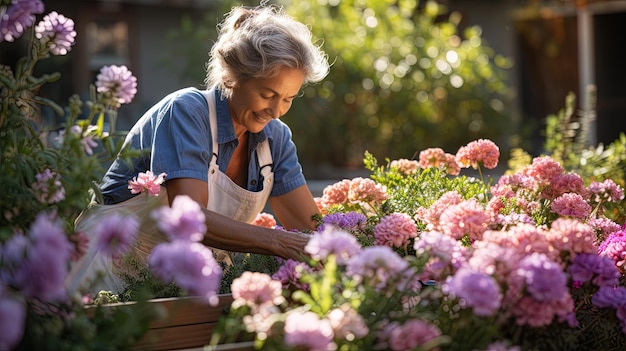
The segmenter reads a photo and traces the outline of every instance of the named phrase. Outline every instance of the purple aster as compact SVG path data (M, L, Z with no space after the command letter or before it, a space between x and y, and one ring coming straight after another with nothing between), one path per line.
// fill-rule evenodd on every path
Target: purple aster
M198 242L184 241L180 240L172 242L159 244L155 247L148 259L150 269L153 274L164 282L173 282L186 291L195 296L199 296L203 298L212 305L216 305L219 300L217 296L219 290L222 273L221 268L213 256L211 249Z
M200 204L184 194L176 197L173 201L171 207L165 206L153 211L151 215L157 222L159 229L165 233L170 241L179 240L186 240L198 242L202 240L206 231L206 226L205 221L206 217L201 208Z
M345 213L334 213L326 215L322 220L323 223L318 227L318 231L323 231L325 224L329 224L344 230L351 231L356 231L360 230L367 219L367 217L361 213L355 212L349 212Z
M13 42L15 39L20 37L25 31L29 27L34 23L35 18L35 14L41 14L44 10L44 6L42 0L12 0L10 5L8 7L0 6L0 42L5 41Z
M76 36L76 31L74 31L74 21L54 11L44 17L35 28L35 36L45 44L53 55L66 55L71 49L71 47L74 43L74 39Z
M361 250L361 246L353 235L343 230L338 230L331 226L326 226L326 229L320 233L315 233L311 238L305 247L305 251L310 254L312 258L321 261L325 260L328 256L332 254L336 256L337 263L345 263L348 259L356 254Z
M139 226L139 222L135 216L125 216L115 213L102 219L95 229L96 233L96 247L99 251L116 259L129 252L136 239L137 233Z
M21 341L24 331L24 327L26 319L26 306L22 301L15 299L5 287L0 285L0 350L11 350Z
M300 279L303 275L303 273L312 273L312 268L304 263L289 259L284 261L282 265L278 269L272 276L272 279L280 281L284 289L289 289L292 285L295 289L300 290L309 291L309 285L300 281Z
M296 349L300 349L312 351L324 351L333 349L333 340L334 334L329 320L325 319L320 319L315 313L308 311L303 312L295 311L287 316L284 328L285 334L284 338L285 344Z
M110 94L114 101L113 101L112 106L116 108L123 104L130 103L137 92L137 80L128 69L126 66L118 66L113 65L102 67L97 77L96 86L98 92Z
M36 297L46 301L58 300L65 297L64 282L67 276L67 266L73 247L64 232L62 222L51 218L46 214L40 212L30 229L29 238L31 242L30 246L24 259L14 272L14 283L22 292L26 296Z
M468 307L472 307L475 314L481 316L492 316L497 312L501 305L502 295L499 287L495 279L486 273L474 271L469 268L463 267L457 271L454 275L448 278L446 288L452 296L458 297L464 301Z
M567 269L573 280L583 282L592 282L598 286L613 286L617 284L620 276L620 274L611 258L603 255L587 254L577 254L571 265Z
M547 301L552 302L557 301L561 301L567 293L567 278L560 265L548 258L545 254L539 253L532 253L521 260L517 273L525 279L526 285L526 289L529 291L533 298L539 301Z

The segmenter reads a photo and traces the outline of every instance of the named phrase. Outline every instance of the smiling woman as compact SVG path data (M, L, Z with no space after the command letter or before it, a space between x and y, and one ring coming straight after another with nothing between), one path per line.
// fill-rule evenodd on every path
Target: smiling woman
M282 8L262 2L257 8L234 7L219 27L218 39L211 50L206 79L207 90L184 88L171 93L148 110L131 129L122 150L134 152L134 157L116 159L105 174L99 187L103 195L100 203L93 202L77 221L77 229L91 234L95 220L122 211L139 217L138 245L132 256L133 267L144 266L152 249L165 239L149 216L149 211L154 207L171 205L178 196L187 196L201 206L206 218L206 230L203 234L202 243L213 248L229 251L274 255L287 259L302 259L310 235L290 232L316 229L313 218L319 211L303 175L290 128L278 119L288 111L304 85L321 81L327 74L329 67L326 54L311 40L312 36L307 26L288 16ZM128 273L126 259L115 260L99 254L94 260L75 263L73 271L88 271L84 283L105 271L108 284L91 286L94 293L101 289L121 293L125 285L118 275L122 272ZM146 172L166 175L158 196L140 196L129 190L129 182ZM249 225L265 207L268 199L283 230Z

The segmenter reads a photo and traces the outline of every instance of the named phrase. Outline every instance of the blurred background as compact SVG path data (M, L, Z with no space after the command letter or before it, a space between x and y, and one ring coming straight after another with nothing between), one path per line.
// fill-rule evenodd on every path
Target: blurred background
M534 155L542 153L546 117L564 108L567 94L573 91L577 110L595 112L595 120L586 132L589 144L610 143L626 129L626 73L624 66L625 49L622 36L626 33L626 1L544 0L353 0L271 1L284 5L289 13L310 27L333 63L330 74L324 82L306 88L283 120L291 126L305 174L311 181L348 178L363 172L363 155L367 150L379 159L416 158L420 151L437 146L452 154L472 139L488 138L499 144L504 164L510 149L519 147ZM40 72L58 71L63 75L59 81L42 87L41 94L63 105L73 93L88 96L88 89L103 65L126 65L138 79L138 92L132 104L121 106L117 130L128 129L153 104L172 91L187 86L203 87L207 54L216 35L216 25L233 5L259 5L257 1L195 0L44 0L45 12L56 11L74 20L77 33L76 43L69 54L41 61ZM12 65L24 54L26 45L24 36L13 43L6 43L0 55L0 63ZM58 129L65 119L45 110L44 128ZM594 94L586 94L590 86L598 87Z

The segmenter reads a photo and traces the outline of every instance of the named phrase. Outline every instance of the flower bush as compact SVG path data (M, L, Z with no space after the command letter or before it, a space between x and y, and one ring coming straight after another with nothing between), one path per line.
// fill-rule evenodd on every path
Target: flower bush
M0 43L24 39L27 43L26 55L12 66L0 65L0 185L0 318L0 350L117 350L129 348L143 336L151 320L163 317L162 311L144 302L154 294L138 289L133 296L138 302L121 309L103 308L104 304L120 301L120 296L105 291L93 297L73 286L65 286L70 264L84 256L100 252L119 259L134 246L139 221L131 216L116 215L101 219L95 234L75 231L74 221L93 199L100 196L96 185L104 173L103 165L115 157L129 157L134 152L121 149L126 132L115 130L117 110L121 105L131 102L137 91L137 80L126 66L104 66L90 90L90 98L84 102L76 95L69 98L66 108L37 94L41 86L60 79L58 72L36 76L32 73L39 62L55 55L65 55L71 51L76 35L73 20L53 11L36 20L36 16L44 14L44 3L39 0L14 0L0 2ZM184 288L176 292L203 295L213 303L216 287L220 284L221 271L215 265L210 250L198 243L196 234L195 241L178 239L163 245L151 258L159 274L167 278L168 269L161 259L184 268L193 284L175 281ZM133 194L145 192L146 196L157 195L165 176L145 173L128 183ZM64 124L56 135L39 118L46 108L64 118ZM214 267L201 279L196 279L199 273L184 266L193 260L194 267ZM163 208L163 216L171 219L176 216L166 214Z
M454 155L437 148L421 151L418 160L389 160L381 167L371 154L365 153L365 167L373 173L369 178L345 179L327 187L316 201L322 213L317 230L306 248L311 262L285 262L273 273L246 272L232 283L233 304L213 337L212 344L238 340L253 340L256 349L307 350L621 350L626 343L626 281L624 273L626 227L605 216L605 205L618 203L624 199L624 189L611 180L588 181L565 169L549 156L536 157L527 165L496 179L484 175L485 171L496 167L500 156L498 146L489 140L477 140L460 148ZM473 167L478 177L459 175L461 169Z

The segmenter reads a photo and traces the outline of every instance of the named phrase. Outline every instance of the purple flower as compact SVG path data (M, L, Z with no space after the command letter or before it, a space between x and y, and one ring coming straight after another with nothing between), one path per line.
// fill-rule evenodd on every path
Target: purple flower
M54 11L44 17L35 28L35 36L39 39L47 46L53 55L66 55L71 49L71 47L74 43L74 38L76 37L76 33L74 30L74 21Z
M102 67L100 72L97 77L96 86L98 92L110 94L114 100L112 105L116 108L123 104L130 103L134 97L137 91L137 80L128 69L126 66L118 66L112 65Z
M20 37L28 27L32 25L35 19L35 14L41 14L44 10L44 6L42 0L12 0L11 4L8 7L0 6L0 42L5 41L11 42Z
M572 263L567 269L573 280L583 282L587 282L591 281L598 286L613 286L617 284L620 276L620 274L611 258L603 255L587 254L579 254L574 259Z
M24 331L24 327L26 319L26 307L24 303L14 298L5 287L0 285L0 350L11 350L21 341Z
M197 242L179 240L168 243L163 243L156 246L152 252L148 259L149 267L155 276L165 282L174 282L181 288L187 291L192 295L202 297L209 303L214 306L219 302L217 295L219 290L222 271L220 266L213 256L211 249Z
M601 286L598 290L592 297L592 303L596 306L602 308L617 308L622 305L626 305L626 287L621 286L617 287L605 286Z
M137 233L139 226L139 222L135 216L125 216L115 213L102 219L95 229L97 238L96 245L99 251L116 259L129 252L136 239Z
M361 246L353 235L343 230L337 230L331 226L327 226L323 232L314 234L305 247L305 251L310 254L312 258L322 261L326 259L331 254L335 255L338 263L345 263L348 259L356 254L361 250Z
M353 277L357 282L367 281L367 285L373 286L376 290L381 290L390 285L396 286L403 285L407 282L397 279L403 277L405 272L409 267L409 263L395 252L389 246L373 246L364 248L358 255L352 257L348 260L346 272L348 276Z
M184 194L176 197L173 201L171 207L165 206L153 211L151 215L157 222L158 228L167 235L170 241L179 240L187 240L197 242L202 240L206 231L205 215L201 208L200 204Z
M532 253L521 260L517 273L525 279L526 285L526 289L529 291L533 298L539 301L561 301L567 293L567 278L565 274L557 263L549 259L545 254L539 253Z
M309 285L305 283L300 282L300 278L302 277L303 273L307 274L312 272L312 268L302 262L297 261L289 259L284 261L284 262L272 276L272 279L280 281L284 289L289 289L291 285L298 290L302 290L309 291Z
M294 311L287 316L284 327L285 335L285 344L291 347L311 351L324 351L333 349L333 338L334 336L331 324L328 320L319 318L315 313L307 311L306 312Z
M318 227L318 231L323 231L325 227L325 224L329 224L341 229L349 231L356 231L360 229L366 221L367 217L361 213L355 212L349 212L347 213L337 213L327 214L322 220L323 223Z
M25 296L36 297L46 301L58 300L65 297L64 282L67 276L67 263L73 250L72 246L63 230L63 224L58 220L54 220L44 213L40 213L31 226L29 235L30 245L23 261L16 269L14 273L14 283L22 292Z
M501 305L502 295L499 287L495 279L486 273L478 272L468 268L463 267L457 271L454 275L448 278L446 288L452 296L460 297L469 307L472 307L475 314L481 316L492 316L497 312Z

